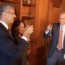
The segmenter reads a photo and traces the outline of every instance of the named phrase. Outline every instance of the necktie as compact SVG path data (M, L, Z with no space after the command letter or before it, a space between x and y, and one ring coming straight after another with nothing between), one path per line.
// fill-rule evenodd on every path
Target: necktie
M8 29L9 34L12 35L10 29Z
M60 31L58 43L58 47L57 47L59 51L62 49L62 42L63 30L62 28L64 27L62 26Z

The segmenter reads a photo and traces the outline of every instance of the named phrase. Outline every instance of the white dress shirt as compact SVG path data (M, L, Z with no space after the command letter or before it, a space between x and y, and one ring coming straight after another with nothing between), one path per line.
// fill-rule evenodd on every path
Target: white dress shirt
M4 25L7 30L8 30L8 25L0 20L0 23Z
M4 25L7 30L8 30L8 25L0 20L0 23ZM21 38L27 41L27 38L23 36Z
M62 42L62 50L63 48L63 44L64 40L65 30L65 25L63 25L63 29L62 27L63 31ZM60 24L60 30L61 28L62 24L61 26ZM59 30L59 32L60 32L60 31Z
M63 39L62 44L62 50L63 48L63 44L64 40L65 30L65 25L63 25L63 29L62 27L63 31L62 41ZM45 34L48 34L47 30L46 32L45 30ZM62 24L61 26L60 24L60 29L61 29ZM60 32L60 30L58 31ZM58 45L57 44L57 46L58 46Z

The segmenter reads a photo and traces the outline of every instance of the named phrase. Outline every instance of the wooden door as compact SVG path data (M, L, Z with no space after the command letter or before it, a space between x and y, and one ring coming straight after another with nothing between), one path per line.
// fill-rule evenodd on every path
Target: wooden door
M59 22L59 16L61 12L61 6L62 0L50 0L52 1L49 0L49 4L48 11L49 9L48 16L48 24L51 24Z

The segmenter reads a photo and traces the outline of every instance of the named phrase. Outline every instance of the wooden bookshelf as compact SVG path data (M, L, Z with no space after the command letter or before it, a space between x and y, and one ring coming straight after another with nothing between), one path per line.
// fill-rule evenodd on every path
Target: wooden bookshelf
M31 2L30 3L27 3L27 2L25 3L25 2L22 2L22 20L26 23L26 25L33 25L35 27L35 19L36 17L35 17L36 16L36 0L30 0ZM30 35L30 40L33 40L33 41L30 41L30 44L29 44L29 51L27 53L29 54L33 53L33 47L34 47L34 33L32 35ZM29 12L31 12L31 14L29 15ZM29 21L28 21L29 20ZM29 22L29 23L28 23Z
M2 0L0 1L9 2L16 3L20 3L20 1L12 0Z
M32 19L36 17L28 16L22 16L22 19Z
M23 3L23 6L35 6L35 4L33 4Z

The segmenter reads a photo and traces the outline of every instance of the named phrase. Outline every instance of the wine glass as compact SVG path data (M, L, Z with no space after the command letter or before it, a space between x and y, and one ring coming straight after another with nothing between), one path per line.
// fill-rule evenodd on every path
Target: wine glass
M30 35L28 35L27 40L29 43L30 39ZM29 27L31 25L28 25L25 27Z
M50 35L52 35L51 32L52 28L52 24L50 24Z
M28 35L27 40L29 43L30 39L30 35Z

